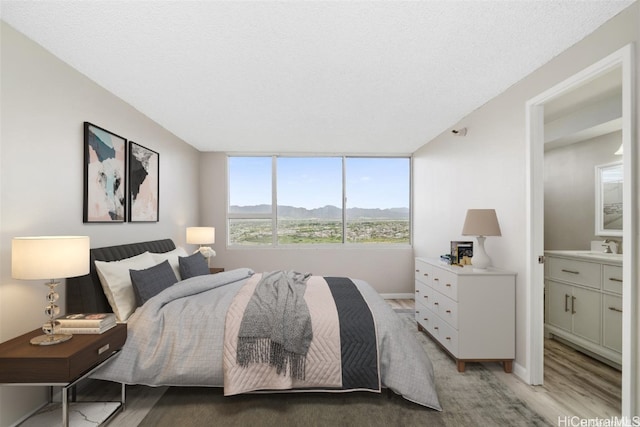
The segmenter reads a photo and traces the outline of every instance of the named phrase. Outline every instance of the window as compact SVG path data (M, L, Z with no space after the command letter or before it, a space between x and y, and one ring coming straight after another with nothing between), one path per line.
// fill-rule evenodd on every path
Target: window
M410 244L410 157L298 157L276 156L250 157L228 156L229 199L228 212L229 244L233 246L283 245L302 244L310 245L327 244Z

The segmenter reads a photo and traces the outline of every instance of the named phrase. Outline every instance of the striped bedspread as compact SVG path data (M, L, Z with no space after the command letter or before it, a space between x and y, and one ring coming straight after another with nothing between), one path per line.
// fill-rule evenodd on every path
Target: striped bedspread
M257 274L248 280L235 296L227 312L225 324L224 353L224 395L232 395L254 391L277 390L327 390L346 391L361 390L381 392L377 337L374 319L366 302L355 285L350 279L344 278L313 276L309 278L304 296L311 317L313 332L313 338L307 354L306 371L304 379L298 379L289 375L277 374L276 368L264 363L254 363L242 368L236 361L238 334L244 311L263 275Z

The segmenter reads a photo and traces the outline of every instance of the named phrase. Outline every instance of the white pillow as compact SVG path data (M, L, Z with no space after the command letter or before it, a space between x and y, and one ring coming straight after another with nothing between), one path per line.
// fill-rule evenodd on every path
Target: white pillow
M101 261L95 261L96 269L106 296L119 322L125 322L130 315L134 312L137 306L129 270L140 270L155 266L156 262L149 252L148 252L129 258L118 261L109 262Z
M189 256L183 247L178 247L171 251L164 253L150 253L154 259L156 264L159 264L167 259L172 268L178 280L182 280L179 269L179 257L184 257Z

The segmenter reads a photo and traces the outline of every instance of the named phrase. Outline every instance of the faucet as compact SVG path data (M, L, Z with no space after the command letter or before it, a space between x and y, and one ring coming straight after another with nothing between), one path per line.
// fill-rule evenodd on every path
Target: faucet
M602 245L605 249L604 248L604 253L617 253L617 242L614 240L609 239L605 239ZM613 245L615 249L615 251L612 251L611 245Z

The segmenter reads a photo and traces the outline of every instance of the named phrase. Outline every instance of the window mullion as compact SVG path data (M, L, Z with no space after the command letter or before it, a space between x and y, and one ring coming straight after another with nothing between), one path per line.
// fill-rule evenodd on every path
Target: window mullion
M277 239L278 234L277 225L277 213L278 209L277 200L277 156L272 156L272 210L271 214L272 222L272 245L276 246L278 242Z
M346 243L347 229L347 205L346 182L346 158L344 155L342 158L342 243L344 244Z

